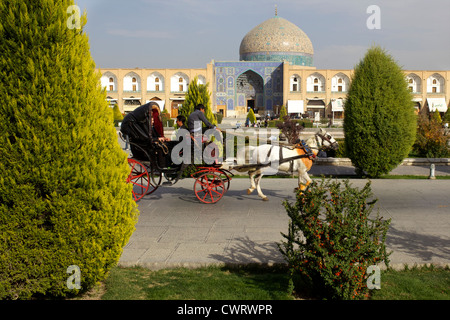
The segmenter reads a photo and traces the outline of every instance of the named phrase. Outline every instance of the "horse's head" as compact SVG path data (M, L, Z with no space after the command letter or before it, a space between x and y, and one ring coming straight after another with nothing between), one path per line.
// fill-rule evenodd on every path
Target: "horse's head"
M316 139L319 145L318 147L321 148L330 148L334 150L337 150L338 148L338 142L328 133L323 129L321 128L316 134Z

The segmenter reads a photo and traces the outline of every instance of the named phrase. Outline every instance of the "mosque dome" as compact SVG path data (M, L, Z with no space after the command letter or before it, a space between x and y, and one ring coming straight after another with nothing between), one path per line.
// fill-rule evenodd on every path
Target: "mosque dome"
M308 37L299 27L285 19L276 15L276 16L261 23L246 34L241 43L240 48L240 61L288 61L291 65L309 66L313 66L313 56L314 52L311 40Z

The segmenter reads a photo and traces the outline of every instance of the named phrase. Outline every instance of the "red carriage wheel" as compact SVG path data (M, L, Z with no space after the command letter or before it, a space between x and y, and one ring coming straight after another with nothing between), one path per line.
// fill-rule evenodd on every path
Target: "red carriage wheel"
M152 193L158 188L161 183L162 179L162 174L160 171L154 170L153 166L150 165L150 167L148 167L149 178L149 186L148 190L146 194L148 195Z
M226 191L226 187L223 181L218 174L211 172L205 173L196 178L194 185L194 192L197 198L203 203L210 204L218 202L222 197Z
M150 181L148 172L145 166L139 162L133 159L129 158L128 162L131 168L130 173L127 179L127 183L133 183L133 189L132 191L134 200L137 201L141 199L145 195L146 195L149 188Z

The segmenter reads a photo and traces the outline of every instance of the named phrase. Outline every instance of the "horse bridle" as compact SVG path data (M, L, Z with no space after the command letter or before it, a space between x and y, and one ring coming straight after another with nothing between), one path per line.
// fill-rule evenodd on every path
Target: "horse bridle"
M329 142L331 148L337 148L337 143L336 141L334 142L331 141L331 135L327 134L328 135L323 135L319 133L316 133L315 135L317 144L319 145L319 142L318 137L322 138L321 139L326 141ZM323 143L320 143L321 147L323 147Z

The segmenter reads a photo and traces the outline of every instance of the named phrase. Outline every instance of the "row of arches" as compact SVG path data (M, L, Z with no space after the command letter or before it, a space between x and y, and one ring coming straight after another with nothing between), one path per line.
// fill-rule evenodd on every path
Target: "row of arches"
M426 93L445 93L445 80L443 76L437 73L435 73L426 79ZM422 85L422 80L416 73L411 73L406 76L409 90L413 93L421 93L423 84Z
M426 79L426 93L445 93L445 78L437 72ZM306 84L307 85L306 92L325 92L326 84L325 76L317 72L310 75L307 79ZM331 80L331 92L344 92L348 91L350 83L350 78L346 75L342 73L337 73ZM422 93L422 80L416 73L411 73L406 76L409 90L413 93ZM297 74L295 74L290 77L290 92L301 92L301 77Z
M306 83L306 92L325 92L326 85L326 81L324 76L317 72L312 74L307 78ZM344 92L348 91L349 86L350 82L350 78L343 73L337 73L331 80L331 92ZM299 92L302 90L301 85L301 77L297 74L295 74L290 77L290 92Z
M160 72L153 72L147 77L146 88L147 92L165 92L166 85L170 85L170 92L187 92L190 80L188 76L185 73L181 72L176 73L170 77L167 82L165 78ZM142 91L142 80L140 76L134 72L129 72L122 79L123 88L121 89L125 92L138 92ZM118 78L114 73L108 71L103 74L101 78L101 84L104 89L105 87L107 92L114 92L120 90ZM198 75L198 84L207 84L206 79L203 75Z

